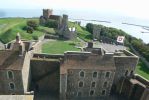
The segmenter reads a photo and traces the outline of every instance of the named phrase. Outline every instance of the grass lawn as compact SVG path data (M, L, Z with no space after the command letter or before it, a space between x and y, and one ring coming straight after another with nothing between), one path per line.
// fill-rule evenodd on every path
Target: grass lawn
M149 80L149 68L147 68L147 66L140 60L138 64L136 69L136 73Z
M43 53L56 54L62 54L66 51L80 51L80 49L76 48L74 42L72 41L64 41L59 40L55 41L50 41L42 45L42 51Z

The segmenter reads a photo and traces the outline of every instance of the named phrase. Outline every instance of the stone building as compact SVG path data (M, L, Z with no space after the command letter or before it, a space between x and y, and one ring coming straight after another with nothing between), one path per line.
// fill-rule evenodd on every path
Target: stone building
M88 47L84 48L83 51L77 52L79 51L68 51L63 54L59 55L54 55L44 54L40 53L41 49L41 41L22 41L20 38L19 33L16 37L16 41L9 46L6 50L1 50L0 53L0 95L7 94L7 95L12 94L20 95L29 94L29 91L32 91L44 93L55 93L59 99L64 100L70 99L87 98L91 99L94 98L104 98L108 97L108 100L114 100L110 96L114 93L121 96L125 96L126 100L128 99L133 100L148 100L149 95L149 91L148 86L149 86L149 82L138 76L134 75L135 69L138 62L138 57L130 52L126 50L121 50L113 52L108 52L101 48L94 48L92 41L88 45ZM119 98L115 100L120 100Z
M92 46L88 45L89 47L83 49L87 51L83 52L66 52L64 55L64 63L61 65L60 70L60 92L61 98L70 98L75 97L73 98L84 97L96 97L109 96L111 91L111 88L115 87L115 86L122 77L125 77L133 75L134 73L135 68L138 61L138 57L126 50L113 53L110 53L106 52L101 48L92 48Z
M55 20L58 24L57 28L59 29L64 28L64 30L67 29L68 25L67 27L68 19L68 15L62 15L64 16L57 15L53 15L53 10L49 9L43 9L43 15L41 16L39 20L41 25L47 24L45 23L49 20Z
M30 71L30 58L32 57L32 53L35 52L37 52L37 50L33 50L29 47L33 47L34 45L29 42L21 41L19 33L18 35L17 33L16 40L14 43L13 42L9 49L3 50L0 51L0 85L0 94L2 95L6 95L15 94L20 95L27 94L29 91L29 86L31 82ZM40 50L39 48L38 50ZM40 48L40 45L39 46Z
M30 68L29 70L30 56L26 51L25 53L25 46L23 42L20 39L19 35L16 36L16 41L13 45L13 46L12 50L6 50L0 51L0 83L0 94L24 94L29 91L30 77Z
M63 16L57 15L53 15L53 10L49 9L43 9L43 14L40 18L39 20L41 25L45 25L48 21L48 20L52 20L58 23L57 28L58 31L57 31L60 38L71 39L77 38L76 37L76 33L74 32L69 31L68 26L68 15L63 14Z

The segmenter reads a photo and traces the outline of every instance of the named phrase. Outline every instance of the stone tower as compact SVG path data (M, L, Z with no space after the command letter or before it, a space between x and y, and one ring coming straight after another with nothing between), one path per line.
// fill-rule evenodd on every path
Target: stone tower
M43 9L43 17L47 19L48 19L50 15L52 15L53 10L51 9Z
M63 25L64 30L67 30L68 26L68 15L63 15L62 25Z
M99 26L94 25L93 28L93 39L98 39L99 41L100 37L101 28L97 27Z

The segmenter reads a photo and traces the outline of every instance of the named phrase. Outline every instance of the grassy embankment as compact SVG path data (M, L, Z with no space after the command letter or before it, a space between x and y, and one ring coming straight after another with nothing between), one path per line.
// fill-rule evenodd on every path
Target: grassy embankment
M19 32L21 36L22 39L31 40L38 39L38 37L42 36L46 31L49 32L54 33L56 32L52 29L54 28L49 28L41 26L38 27L38 30L36 30L31 34L27 33L26 30L23 29L26 25L27 20L31 20L29 19L21 18L1 18L0 21L0 39L3 43L7 43L15 39L17 33ZM32 20L39 20L37 19L30 19Z

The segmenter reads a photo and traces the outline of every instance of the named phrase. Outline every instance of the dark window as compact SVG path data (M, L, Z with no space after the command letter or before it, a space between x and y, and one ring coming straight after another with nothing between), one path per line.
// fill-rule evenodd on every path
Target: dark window
M110 76L110 72L106 72L106 78L109 78Z
M93 78L96 78L97 76L97 72L93 72Z
M13 72L12 71L8 71L8 77L9 79L13 79Z
M94 82L92 82L92 87L95 87L96 83Z
M81 80L79 83L79 87L83 87L83 82Z
M106 91L104 90L102 90L102 95L105 95Z
M105 87L106 89L107 85L107 81L106 83L105 81L103 87Z
M90 96L93 96L94 94L94 90L91 90L90 92Z
M133 71L131 71L130 73L131 77L133 75Z
M15 87L14 83L10 83L9 85L11 90L14 90Z
M68 70L68 74L73 74L73 71L72 70Z
M78 95L79 97L83 95L82 94L81 92L78 92Z
M80 77L84 77L84 72L82 70L80 73Z
M126 77L128 74L128 70L126 70L125 75Z

